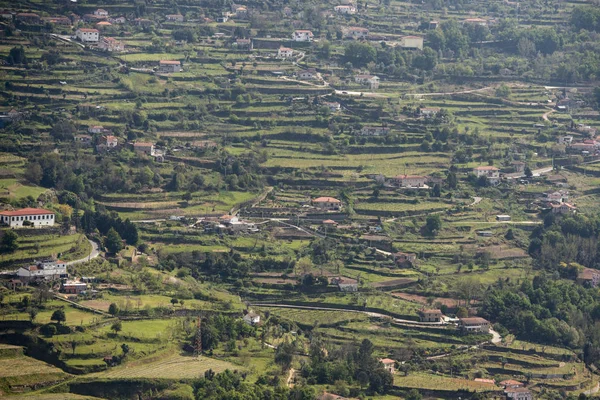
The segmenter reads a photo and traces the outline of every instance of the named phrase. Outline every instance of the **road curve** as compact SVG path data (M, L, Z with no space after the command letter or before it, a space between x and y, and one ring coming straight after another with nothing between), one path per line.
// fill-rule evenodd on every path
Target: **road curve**
M64 263L68 266L77 264L89 261L92 259L97 258L100 254L99 247L97 243L89 239L87 239L91 245L92 246L92 250L89 255L83 258L76 260L71 261Z

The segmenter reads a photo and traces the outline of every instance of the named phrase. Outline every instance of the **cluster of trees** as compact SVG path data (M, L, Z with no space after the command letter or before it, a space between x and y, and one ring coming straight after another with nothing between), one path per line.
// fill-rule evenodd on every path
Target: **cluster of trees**
M250 337L255 336L256 332L254 328L240 319L221 314L217 314L201 319L201 333L202 349L209 352L213 349L220 343L224 343L233 342L233 348L235 348L235 340L239 340Z
M139 240L139 236L137 228L128 218L124 222L115 211L109 213L104 210L97 209L96 211L86 210L81 218L80 225L86 233L92 233L97 230L104 236L106 236L105 245L111 253L116 253L122 249L122 240L124 239L128 245L137 245Z
M317 339L311 344L310 355L310 361L303 363L300 373L306 379L308 384L332 384L339 380L349 383L356 383L373 394L385 394L393 387L393 375L388 372L373 354L374 346L368 339L364 339L359 346L342 347L330 351L326 353L322 344Z
M586 5L584 6L578 6L573 9L571 17L571 23L578 31L584 29L589 31L593 31L600 32L600 10L597 6L591 5Z
M528 253L533 257L535 266L542 269L564 273L565 269L561 268L561 263L577 263L589 268L600 268L600 260L598 256L600 248L599 238L600 234L600 216L590 216L581 214L567 215L557 218L552 214L548 214L544 221L544 225L535 229L532 234Z
M381 45L374 45L364 42L357 42L353 41L346 44L344 48L344 61L354 67L369 67L370 70L384 72L398 76L408 73L411 67L423 70L432 70L437 64L437 53L427 46L422 52L412 52L406 51L399 47L392 47Z
M554 345L565 346L584 352L585 361L589 363L597 361L600 357L600 299L597 291L545 276L537 276L532 281L526 281L519 285L500 281L491 287L484 296L481 309L481 316L497 321L500 325L499 329L507 329L523 340Z

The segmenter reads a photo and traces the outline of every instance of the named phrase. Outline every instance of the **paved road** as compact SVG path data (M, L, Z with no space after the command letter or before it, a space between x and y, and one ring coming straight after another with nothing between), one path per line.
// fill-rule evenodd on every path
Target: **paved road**
M88 240L92 247L92 251L89 255L85 257L80 259L67 262L66 263L67 266L81 263L89 261L92 259L97 258L100 254L99 248L97 243L93 241L88 239Z
M492 343L497 344L501 342L502 338L500 334L494 330L490 328L489 333L493 335L493 337L491 340Z

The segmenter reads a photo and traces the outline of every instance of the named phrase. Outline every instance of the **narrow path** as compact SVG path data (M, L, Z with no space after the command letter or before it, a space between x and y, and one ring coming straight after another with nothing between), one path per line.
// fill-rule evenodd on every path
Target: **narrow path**
M483 199L482 197L474 196L473 195L473 199L474 201L470 204L469 205L469 206L473 206L476 205L482 201Z
M542 119L546 121L550 121L549 120L548 116L556 111L555 109L552 109L542 115Z
M598 393L600 390L600 383L597 383L595 387L589 390L582 392L586 395L592 395Z
M68 266L77 264L89 261L92 259L97 258L100 254L99 248L98 244L94 241L87 239L90 244L91 244L92 248L92 250L89 255L83 258L76 260L71 261L64 263Z
M96 314L98 314L109 317L113 318L113 315L97 309L83 305L73 301L67 299L57 294L54 294L54 297L59 300L63 301L77 308L86 310Z
M293 376L294 378L295 370L294 368L290 368L288 377L286 383L286 385L290 388L292 388L294 386L292 382Z

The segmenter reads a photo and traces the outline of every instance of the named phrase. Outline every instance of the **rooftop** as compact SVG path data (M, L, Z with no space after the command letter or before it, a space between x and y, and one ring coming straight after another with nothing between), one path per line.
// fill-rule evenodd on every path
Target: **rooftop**
M34 208L24 208L19 210L13 211L6 211L0 212L0 215L7 216L18 216L37 215L41 215L54 214L54 212L49 210Z
M314 202L322 202L337 203L341 203L341 201L332 197L318 197L318 198L311 200Z
M181 63L180 61L172 60L160 60L159 64L160 63L162 65L180 65Z

